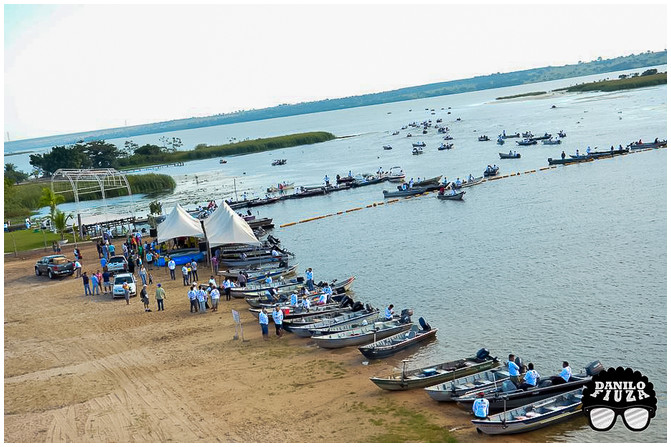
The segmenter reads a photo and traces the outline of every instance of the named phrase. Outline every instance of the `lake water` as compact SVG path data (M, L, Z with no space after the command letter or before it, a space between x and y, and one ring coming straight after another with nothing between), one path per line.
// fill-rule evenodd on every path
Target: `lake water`
M665 442L667 426L667 355L666 148L497 180L467 189L464 203L438 201L433 194L274 230L274 234L295 254L302 270L312 266L318 280L357 276L353 289L357 299L381 308L393 302L398 310L409 306L438 330L437 341L411 352L409 368L474 354L483 345L502 359L512 352L533 363L542 375L556 374L567 359L575 372L597 358L607 367L625 366L640 370L654 384L658 400L658 414L644 433L629 432L620 421L610 432L597 433L580 420L522 436L523 441L598 442ZM261 196L267 187L284 180L304 185L319 184L325 175L370 172L399 165L412 177L481 175L487 164L498 164L503 174L547 167L547 158L592 147L601 150L640 139L666 138L667 86L610 93L569 94L495 102L494 97L557 88L607 75L589 77L271 120L175 132L188 145L226 142L230 138L259 137L318 130L353 136L315 145L229 158L224 166L216 160L201 160L158 171L174 175L179 184L173 195L160 197L166 212L177 202L189 208L213 198L219 200L244 192ZM273 217L277 225L384 201L381 190L395 187L387 183L307 199L286 201L251 210L257 215ZM518 147L511 138L501 148L494 139L504 128L508 134L529 130L536 133L566 131L562 146ZM416 129L390 134L410 122L439 118L449 127L456 149L438 152L442 137L434 128L426 136ZM127 211L130 198L107 200L109 212ZM138 215L147 213L149 198L134 197L132 201ZM411 142L422 140L428 144L422 156L411 156ZM521 160L499 160L498 152L521 151ZM287 165L272 167L272 159L287 158ZM477 142L480 134L488 134L493 141ZM386 362L399 366L402 355ZM87 209L101 205L97 202L86 202ZM394 148L383 152L385 143Z

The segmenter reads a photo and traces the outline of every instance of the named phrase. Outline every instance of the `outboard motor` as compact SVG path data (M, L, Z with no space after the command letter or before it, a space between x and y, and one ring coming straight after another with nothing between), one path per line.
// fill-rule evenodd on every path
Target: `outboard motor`
M365 305L366 311L371 312L373 311L373 309L371 305L369 304L367 304Z
M597 374L603 370L604 368L600 361L596 360L585 367L586 372L589 376L593 376Z
M423 317L420 317L419 319L419 323L423 330L425 331L429 331L431 330L431 326L427 323L426 322Z
M489 355L489 351L485 348L483 346L476 354L476 358L480 359L481 360L485 360Z
M341 301L340 306L340 307L353 306L354 304L354 302L352 298L346 295Z
M351 305L352 311L358 311L364 309L364 305L359 300Z
M413 314L413 313L412 309L403 309L401 312L400 316L400 320L399 320L401 324L406 324L411 322L411 318L410 318Z

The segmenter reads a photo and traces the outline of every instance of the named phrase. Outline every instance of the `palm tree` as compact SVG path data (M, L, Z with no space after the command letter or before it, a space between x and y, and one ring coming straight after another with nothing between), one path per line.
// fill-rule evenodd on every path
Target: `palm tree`
M43 187L42 190L42 196L40 197L38 205L41 207L46 206L50 206L50 216L53 222L55 215L57 205L66 201L63 195L57 194L50 188Z
M67 221L73 217L72 214L65 214L64 212L56 210L52 217L52 222L54 226L61 236L61 240L64 240L64 234L67 228Z

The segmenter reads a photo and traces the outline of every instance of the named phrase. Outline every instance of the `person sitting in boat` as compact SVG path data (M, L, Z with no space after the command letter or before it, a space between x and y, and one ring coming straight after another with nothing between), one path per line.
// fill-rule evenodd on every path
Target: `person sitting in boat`
M294 291L290 296L290 303L291 307L297 307L298 305L298 297Z
M486 169L486 173L487 171L488 173L493 171L493 169L491 165L488 165Z
M404 191L408 189L408 187L407 183L403 183L401 186L401 190Z
M566 155L564 151L562 151L561 156L562 160L565 159Z
M510 157L511 156L513 155L513 151L511 149L509 152Z
M332 288L328 285L327 285L322 288L322 293L327 295L327 297L330 297L333 293Z
M555 385L563 384L569 382L572 372L568 361L563 361L562 365L563 369L560 372L558 376L552 376L552 384Z
M489 401L484 397L486 393L482 392L478 392L476 396L478 397L473 401L472 411L476 418L481 419L488 419L489 409Z
M409 181L408 185L411 190L414 184L414 178L411 178L410 183Z
M586 154L589 155L591 153L591 149L589 145L586 150Z
M523 390L527 390L529 388L537 386L538 380L540 376L534 368L533 363L529 363L527 371L525 374L521 387Z
M442 182L443 186L446 186L448 183L447 177L445 176L443 176Z
M445 186L441 186L439 190L439 191L438 195L443 196L445 193Z
M622 151L623 149L622 145L620 143L618 150Z
M390 304L386 310L385 308L385 314L384 316L385 320L389 321L392 320L394 313L393 309L394 305L392 304Z
M643 139L639 139L639 142L637 144L641 145L642 143L643 145L642 140Z
M580 150L576 149L576 156L579 157L579 151Z
M470 182L474 181L474 178L471 173L470 175L469 173L468 182Z
M330 180L328 176L329 175L325 175L324 180L327 187L330 186Z
M457 178L455 182L455 184L456 188L462 187L461 186L462 183L459 178Z

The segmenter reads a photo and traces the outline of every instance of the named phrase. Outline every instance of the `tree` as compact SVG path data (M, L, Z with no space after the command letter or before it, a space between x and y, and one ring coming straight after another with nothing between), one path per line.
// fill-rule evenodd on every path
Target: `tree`
M50 206L50 216L53 222L56 211L57 205L63 203L65 200L64 196L57 194L50 188L44 187L42 190L42 194L37 205L41 207L46 206Z
M653 75L657 73L657 69L653 69L655 68L646 70L642 73L641 72L641 76L644 76Z
M6 163L4 169L4 175L5 179L9 179L13 181L13 182L17 184L29 177L29 174L22 171L17 171L15 165L11 163Z
M103 140L87 142L83 147L83 151L89 159L91 167L96 168L114 168L118 167L118 160L122 154L114 144L107 143Z
M175 152L178 148L182 146L183 144L180 138L176 137L169 138L164 136L159 139L159 141L164 144L163 145L162 147L168 152Z
M44 176L49 176L59 169L81 169L90 167L91 163L89 158L84 152L84 145L78 144L69 147L61 146L56 146L52 148L51 152L44 154L30 154L30 164L33 166L42 170Z
M139 146L139 145L130 140L124 142L124 147L125 148L121 149L121 153L126 157L132 156L135 152Z
M71 213L66 215L63 211L56 211L52 218L52 222L55 228L61 236L61 240L64 240L64 234L67 229L67 221L73 217Z
M142 146L135 149L134 153L139 156L146 157L159 156L162 152L162 148L158 146L154 145L147 144Z
M158 215L162 214L162 203L156 200L149 203L149 205L150 213L154 215Z

